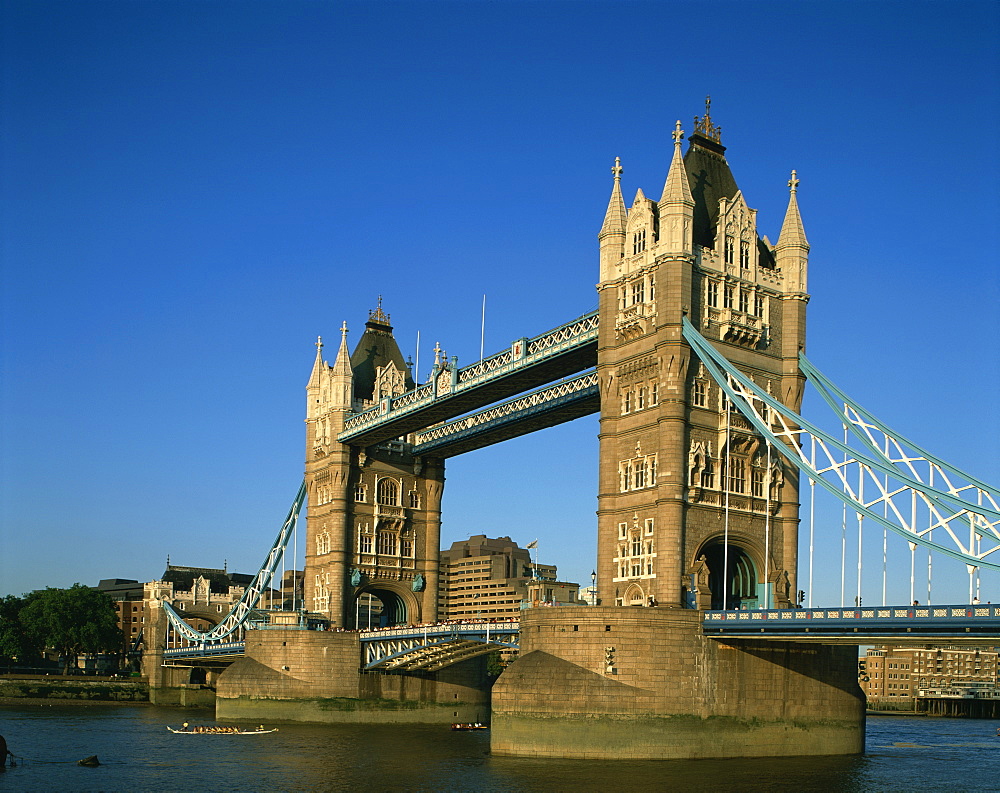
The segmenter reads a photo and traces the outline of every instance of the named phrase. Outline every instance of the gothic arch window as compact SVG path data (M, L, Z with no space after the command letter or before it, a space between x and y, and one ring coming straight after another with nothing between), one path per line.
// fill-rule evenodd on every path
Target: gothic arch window
M725 479L728 490L732 493L746 493L746 459L736 456L729 456L726 462L726 474Z
M400 506L400 484L394 479L386 477L379 480L377 484L377 500L379 505L394 506Z
M632 240L633 244L633 255L646 251L647 236L647 232L645 228L634 231Z
M712 279L708 279L706 283L706 302L708 306L717 308L719 304L719 295L718 282Z

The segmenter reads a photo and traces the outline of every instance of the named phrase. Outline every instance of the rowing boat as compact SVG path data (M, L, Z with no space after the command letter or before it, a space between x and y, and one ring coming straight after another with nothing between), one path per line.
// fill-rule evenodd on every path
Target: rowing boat
M167 730L175 734L221 735L257 735L278 732L277 728L269 729L260 728L252 730L238 730L220 729L215 727L193 728L184 727L178 730L167 725Z

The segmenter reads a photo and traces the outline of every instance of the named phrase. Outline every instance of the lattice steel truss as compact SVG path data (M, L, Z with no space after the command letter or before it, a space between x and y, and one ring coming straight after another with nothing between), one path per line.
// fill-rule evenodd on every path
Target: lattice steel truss
M845 427L844 440L832 436L787 407L728 361L684 318L684 337L732 404L785 459L857 513L907 539L912 550L918 545L966 563L971 574L978 567L1000 570L1000 554L990 559L1000 548L1000 492L934 456L886 426L833 385L802 355L799 367Z
M185 622L182 616L167 602L163 601L162 605L168 619L168 626L187 641L195 643L215 643L230 637L242 638L246 627L264 592L270 588L274 575L282 559L289 540L293 534L306 496L306 485L303 481L283 525L256 575L244 592L239 602L233 606L225 618L209 631L198 631Z

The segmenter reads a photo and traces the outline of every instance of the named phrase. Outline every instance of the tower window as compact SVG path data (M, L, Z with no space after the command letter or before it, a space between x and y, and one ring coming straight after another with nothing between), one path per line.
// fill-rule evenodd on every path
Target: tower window
M729 309L733 308L734 300L734 288L730 285L726 285L724 288L724 298L723 307Z
M408 504L410 508L415 509L420 509L420 496L418 492L414 490L410 490L408 494Z
M728 460L727 473L727 485L730 492L737 493L744 493L746 488L746 462L742 458L732 457Z
M355 492L354 497L356 502L366 502L366 488L364 484L359 482L355 487Z
M646 250L646 229L642 229L633 233L633 254L637 254Z
M761 468L751 468L751 492L754 497L762 498L764 495L764 470Z
M718 307L718 301L719 297L718 292L718 283L712 280L707 281L706 296L706 302L711 307Z
M632 283L631 287L632 293L632 303L636 304L645 302L645 284L643 279L640 279Z
M748 313L749 309L749 293L745 290L741 290L739 298L739 310L744 313Z
M740 266L743 268L749 268L750 262L750 242L747 240L740 240Z
M760 317L764 317L764 305L765 305L763 296L757 295L755 298L755 305L754 312L756 316Z
M730 235L726 235L724 245L724 262L729 265L733 264L734 258L734 238Z
M395 480L387 477L379 480L377 487L377 499L379 504L390 506L399 506L399 483Z
M705 380L697 379L693 381L692 396L692 401L694 406L703 408L707 406L707 384Z

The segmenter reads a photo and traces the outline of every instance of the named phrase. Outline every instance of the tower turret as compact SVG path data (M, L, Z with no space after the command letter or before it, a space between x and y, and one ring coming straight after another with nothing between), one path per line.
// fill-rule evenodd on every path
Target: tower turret
M689 254L692 250L692 229L694 202L688 180L681 149L681 140L685 137L678 119L673 132L674 151L659 206L660 231L659 252L677 254Z
M800 181L793 169L788 185L790 189L788 206L775 250L776 264L782 273L786 294L805 294L807 290L807 275L809 246L800 216L797 200L797 187Z
M599 233L600 249L600 278L602 282L616 278L617 269L625 253L626 227L627 213L621 190L621 177L623 170L620 164L620 158L616 157L615 164L611 170L614 176L614 184L602 227Z
M342 337L334 365L330 370L330 409L340 414L339 420L342 430L342 423L345 417L345 413L350 411L352 407L353 385L353 370L351 364L351 358L347 343L347 336L348 330L346 321L343 321L341 329Z

